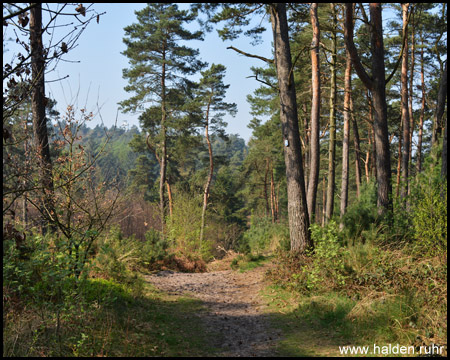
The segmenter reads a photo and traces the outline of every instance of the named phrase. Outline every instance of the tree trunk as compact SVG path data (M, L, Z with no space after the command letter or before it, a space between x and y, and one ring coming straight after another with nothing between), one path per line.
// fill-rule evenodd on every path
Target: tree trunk
M291 250L302 252L313 246L311 237L310 237L308 212L306 201L305 187L300 140L298 126L298 119L295 87L293 73L286 12L286 8L284 3L278 3L271 6L270 10L274 41L275 64L277 72L280 103L280 118L282 126L283 138L285 142L284 151L286 170L287 191L288 199L288 210L291 246Z
M377 197L378 213L381 214L392 211L392 193L391 176L390 155L387 120L386 88L384 57L383 32L382 29L382 12L380 3L369 3L370 13L371 49L372 63L372 78L370 78L363 67L355 46L353 42L353 8L352 4L346 3L345 43L351 55L353 65L359 77L364 84L372 93L374 113L374 127L376 154L377 186Z
M171 218L173 214L173 203L172 192L170 184L170 179L167 179L166 184L167 191L168 195L169 207L169 214Z
M354 136L355 160L355 172L356 190L356 194L358 199L360 196L360 190L362 178L361 169L361 157L360 140L359 136L358 125L355 117L353 111L353 103L351 95L350 98L350 109L353 131Z
M322 186L322 196L323 194L322 200L323 204L322 209L322 226L326 225L325 224L326 218L326 181L325 176L323 177Z
M349 168L349 151L350 123L351 91L351 60L347 49L346 54L347 52L344 84L345 90L344 98L343 133L343 145L342 176L341 196L340 209L340 228L342 229L344 225L343 222L343 217L345 213L348 202L348 190Z
M445 127L443 143L442 158L442 162L441 175L445 180L446 182L447 178L447 119L446 117L445 123Z
M52 175L52 163L50 153L48 138L47 123L45 111L45 107L47 100L45 97L45 83L44 79L45 67L45 62L42 38L42 4L38 4L30 9L30 37L31 57L33 86L31 96L31 104L33 123L34 140L37 153L39 168L43 190L42 206L41 211L43 215L42 223L42 230L45 234L49 225L52 232L56 230L54 223L55 217L53 193L54 195L54 187Z
M377 175L376 162L376 156L375 135L374 128L373 109L373 105L372 98L370 92L371 91L367 91L367 97L369 108L369 121L370 134L368 134L369 138L369 143L372 147L372 151L370 153L370 174L372 177L376 179Z
M411 179L412 167L412 148L414 128L415 126L413 111L413 96L414 82L415 60L415 28L414 11L414 7L411 8L413 20L411 24L412 25L411 32L411 58L409 91L409 116L410 122L409 155L409 176ZM411 192L411 186L408 186L408 196ZM408 184L411 182L408 180Z
M330 99L329 103L330 109L330 114L329 121L330 125L329 136L330 136L329 141L328 178L327 196L326 219L327 223L333 215L334 207L335 179L335 162L336 140L336 117L335 113L336 99L336 61L337 43L336 30L337 24L335 8L335 4L331 3L332 14L333 18L333 28L331 36L332 42L332 53L330 65L331 78L330 91Z
M320 164L320 144L319 140L320 110L320 68L319 55L320 33L317 10L318 4L316 3L311 3L310 12L311 21L313 32L313 36L311 44L311 51L312 79L311 83L312 95L311 118L310 125L311 130L310 147L310 168L307 198L308 210L310 222L313 222L315 213Z
M200 244L204 243L203 242L204 231L205 219L207 204L208 199L209 195L210 185L212 180L214 169L213 155L211 143L209 136L209 117L210 107L212 99L210 98L207 106L206 117L205 132L205 136L208 148L209 158L210 163L209 166L209 172L206 184L205 185L203 203L201 223L200 240Z
M408 33L407 24L409 3L402 3L403 32L405 45L402 56L401 79L401 111L403 130L403 136L402 171L401 176L402 174L401 194L402 200L405 201L408 193L409 171L409 161L410 139L410 128L409 107L408 84Z
M162 98L161 107L162 114L161 121L161 133L162 137L161 142L161 149L160 178L160 185L159 189L160 201L161 231L163 238L165 238L165 197L164 188L166 180L166 175L167 157L166 150L167 152L166 137L166 119L167 115L166 104L166 100L165 79L166 75L165 52L163 47L163 60L161 78L161 100Z
M266 212L265 216L268 217L269 215L269 204L268 187L268 183L269 165L269 159L266 159L266 166L264 180L264 195L266 208Z
M400 194L400 182L401 174L402 154L402 135L401 130L402 124L402 120L401 120L398 137L398 156L397 167L396 186L397 184L396 191L396 198L398 198Z
M418 136L417 157L417 161L416 165L417 173L420 173L422 170L422 146L423 130L425 111L425 96L426 92L425 92L424 69L424 47L423 36L421 36L422 40L421 53L421 58L420 62L421 66L421 77L422 97L420 114L419 121Z
M304 123L304 134L305 140L303 158L305 159L304 164L304 175L307 195L308 193L309 180L310 164L310 131L308 123L307 108L306 103L304 103L302 107L304 115L303 119Z
M442 132L442 118L445 108L445 103L447 95L447 59L444 66L444 70L441 76L438 94L437 107L434 119L432 139L432 146L437 145Z
M370 134L368 130L369 143L369 147L366 154L365 167L365 171L366 181L367 185L370 181L370 172L369 168L370 164L370 144L371 146L370 138Z
M275 188L273 170L273 166L271 169L271 187L270 185L271 191L271 197L270 195L271 203L271 209L272 219L272 223L275 223L277 219L276 206L276 201Z

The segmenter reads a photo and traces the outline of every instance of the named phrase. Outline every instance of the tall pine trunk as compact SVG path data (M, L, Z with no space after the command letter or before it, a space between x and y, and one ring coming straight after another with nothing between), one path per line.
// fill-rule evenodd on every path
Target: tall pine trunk
M345 32L345 41L351 55L353 65L359 77L366 87L372 92L372 96L374 115L374 126L376 154L377 190L377 197L378 213L383 214L392 211L392 195L390 155L387 120L386 87L385 73L384 54L382 23L382 11L380 3L369 3L370 15L370 27L372 67L372 77L369 76L363 67L355 46L353 42L353 8L352 4L346 3Z
M416 169L417 173L420 173L422 170L422 148L423 134L423 130L425 111L425 101L426 93L425 89L424 72L424 46L423 35L421 31L421 41L422 41L420 61L421 69L421 87L422 92L421 107L419 119L418 132L417 158Z
M314 220L318 182L319 177L320 155L319 129L320 121L320 68L319 55L320 33L317 10L318 3L311 3L310 14L311 21L313 32L313 36L311 44L311 55L312 77L311 86L312 96L311 117L310 126L311 130L310 145L310 162L309 166L310 170L309 176L307 197L308 211L310 222Z
M211 142L209 136L209 116L211 101L211 97L207 106L206 116L205 133L205 138L207 143L209 156L209 171L207 181L205 185L204 192L201 223L200 240L200 246L203 242L204 234L205 218L210 188L211 183L213 175L214 169L213 155Z
M345 71L344 86L345 90L344 99L344 114L343 118L344 123L343 128L343 149L342 172L340 214L340 228L342 229L344 225L343 222L343 217L345 213L348 202L348 191L349 169L349 147L350 127L351 89L351 60L347 50L346 66Z
M353 112L353 103L351 95L350 98L350 109L352 125L355 153L355 172L356 190L356 194L358 199L360 196L360 190L362 178L361 169L361 155L360 142L358 126L356 119Z
M333 214L334 208L335 180L335 170L336 134L336 116L335 112L336 102L336 65L337 39L336 32L337 22L336 17L335 4L331 2L331 6L333 21L331 37L332 43L330 69L330 75L331 79L330 88L330 95L329 108L330 114L329 121L330 125L329 136L329 148L328 171L327 203L326 212L326 223L330 220Z
M432 138L432 146L436 146L438 144L442 131L443 126L442 122L442 118L444 113L445 107L445 103L447 95L447 61L446 59L443 72L441 75L438 93L437 106L434 118Z
M403 143L402 162L402 168L401 177L402 181L401 188L401 196L404 202L408 193L409 171L409 161L410 139L410 128L409 107L408 84L408 39L407 24L409 3L402 3L403 33L405 45L402 56L401 79L401 111L403 130L403 134L402 139Z
M160 202L161 230L163 238L165 238L165 195L164 188L166 180L167 155L166 153L167 149L166 138L166 122L167 118L166 99L166 66L165 49L163 46L163 59L161 78L161 110L162 114L161 119L161 152L160 175L160 184L159 188Z
M412 25L411 30L411 61L409 83L409 93L408 91L409 99L409 117L410 121L409 156L409 175L411 179L412 172L412 151L413 137L415 125L413 111L413 94L414 82L415 60L415 31L414 10L413 6L411 9L413 20L411 24ZM408 196L411 192L411 186L408 186ZM408 183L411 183L409 178Z
M271 20L274 39L275 60L278 82L280 105L280 120L282 125L283 139L285 141L284 152L286 171L287 190L288 200L288 212L291 246L291 251L303 252L314 245L310 236L308 211L306 201L305 186L303 170L301 149L298 125L298 121L296 97L288 30L286 7L284 3L271 4L270 10Z

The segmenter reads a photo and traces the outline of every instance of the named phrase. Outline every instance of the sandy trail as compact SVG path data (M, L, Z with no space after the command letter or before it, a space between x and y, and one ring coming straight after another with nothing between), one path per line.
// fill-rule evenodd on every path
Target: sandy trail
M271 328L267 315L263 311L264 305L259 292L263 287L263 278L265 267L260 267L251 271L240 273L230 270L201 273L180 273L169 271L162 271L156 274L146 276L146 280L150 282L160 289L173 294L190 295L202 300L208 310L197 314L204 322L207 330L211 335L211 343L221 351L215 356L276 356L275 345L281 334L279 330Z

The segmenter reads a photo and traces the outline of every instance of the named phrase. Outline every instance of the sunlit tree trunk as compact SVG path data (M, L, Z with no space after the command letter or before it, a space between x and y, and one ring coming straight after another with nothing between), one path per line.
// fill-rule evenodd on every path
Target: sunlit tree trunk
M422 170L422 148L423 134L423 130L425 111L425 98L426 94L425 90L424 69L424 47L423 36L421 33L421 39L422 41L420 61L421 69L421 87L422 92L421 107L419 119L418 132L417 160L416 167L417 173L420 173Z
M343 229L343 217L346 211L348 200L348 190L349 168L349 147L350 127L351 89L351 60L347 50L346 66L345 70L344 83L345 92L344 96L343 135L343 147L342 172L341 191L340 214L340 228Z
M202 244L204 235L205 218L208 200L211 182L212 180L214 169L213 155L211 143L209 135L209 115L212 98L210 96L209 100L206 113L205 136L208 148L209 160L210 162L209 167L209 171L207 181L205 185L204 191L204 195L202 211L201 225L200 238L200 244Z
M270 10L271 20L274 39L274 46L275 60L278 82L280 106L280 119L282 126L286 171L287 190L288 200L288 211L291 246L292 251L303 252L314 245L310 236L308 211L307 207L300 140L298 125L297 105L294 78L292 68L292 64L286 10L286 5L283 3L271 4Z
M408 84L408 31L407 27L408 19L408 13L409 3L402 3L403 32L404 40L404 48L402 56L401 79L401 111L403 130L402 143L403 141L402 164L402 175L401 196L404 201L408 193L409 171L409 161L410 139L410 128L409 107Z
M351 55L353 65L357 74L366 87L371 91L374 111L374 126L376 153L377 187L377 197L378 213L381 214L392 211L392 195L390 153L388 131L387 116L386 87L382 22L382 11L380 3L369 3L370 15L370 30L372 66L371 70L372 76L368 75L363 67L355 46L353 42L353 8L352 4L346 3L345 22L345 41Z
M166 99L166 78L165 49L163 45L163 60L161 76L161 109L162 113L161 122L161 151L160 174L160 188L159 186L160 204L161 228L162 236L165 237L165 195L164 188L166 181L167 152L166 135L166 122L167 118Z
M336 116L335 112L336 100L336 68L337 38L336 33L337 21L336 17L335 4L331 3L331 7L333 20L331 38L332 43L330 67L330 75L331 79L330 88L330 98L329 109L330 113L329 122L330 126L329 133L329 143L328 176L327 198L326 217L326 223L330 220L333 214L334 208L335 178L335 170L336 134Z
M443 126L442 122L442 118L444 113L447 94L447 61L445 61L444 69L440 79L439 89L438 93L437 106L434 118L432 138L432 147L438 144L442 131Z
M310 222L312 222L315 214L317 190L319 178L320 154L319 132L320 116L320 69L319 54L320 34L317 10L318 4L316 3L311 3L310 11L310 15L313 32L313 36L311 44L311 59L312 71L311 90L312 94L311 117L310 125L311 129L310 150L310 171L309 175L307 199L309 216Z
M360 190L362 178L361 169L361 157L360 140L359 136L358 125L355 117L353 111L353 104L352 97L350 97L350 109L352 125L353 130L353 134L355 153L355 172L356 190L356 194L358 199L360 196Z
M411 24L411 61L409 83L409 93L408 91L409 98L409 116L410 122L409 155L409 175L411 179L412 173L412 151L413 137L415 125L413 111L413 96L414 82L415 60L415 29L414 12L413 15L413 20ZM411 190L411 186L408 186L408 195L410 195ZM411 9L412 13L414 11L414 6ZM408 185L410 182L409 178Z

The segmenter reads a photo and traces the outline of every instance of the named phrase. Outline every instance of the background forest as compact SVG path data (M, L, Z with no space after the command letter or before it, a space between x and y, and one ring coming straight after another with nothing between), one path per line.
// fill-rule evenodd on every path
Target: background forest
M139 113L140 127L103 126L89 127L95 114L69 105L63 112L45 92L45 77L76 44L85 26L102 26L94 5L66 4L56 10L44 4L3 4L3 26L23 49L3 65L3 356L124 356L173 355L188 345L192 355L198 355L202 346L183 338L183 330L192 325L166 316L193 311L196 305L188 301L171 308L142 282L141 274L159 270L204 272L211 262L234 254L232 268L245 268L266 261L274 265L266 275L274 295L289 303L289 321L301 316L314 326L335 329L346 341L372 343L447 344L447 4L425 3L383 5L383 18L389 10L389 21L377 22L382 7L366 4L192 4L191 10L180 10L176 4L152 3L136 14L136 21L123 30L129 67L123 70L129 96L118 105L124 112ZM261 66L250 69L261 86L246 98L251 106L251 137L247 144L238 134L226 134L225 114L236 116L236 104L226 103L225 65L205 63L188 41L202 38L205 31L217 30L224 40L246 35L257 42L262 28L272 27L274 34L273 60L260 57L249 49L230 49L236 53L261 58ZM159 325L162 331L145 330L145 341L135 333L129 333L142 312L148 313L145 322ZM66 38L48 40L56 18L79 23L78 27L68 24ZM250 17L262 18L259 28L248 28ZM188 31L185 25L201 19L198 31ZM41 15L46 12L51 16L46 24ZM290 329L292 339L301 335ZM9 50L4 36L4 53Z

